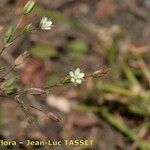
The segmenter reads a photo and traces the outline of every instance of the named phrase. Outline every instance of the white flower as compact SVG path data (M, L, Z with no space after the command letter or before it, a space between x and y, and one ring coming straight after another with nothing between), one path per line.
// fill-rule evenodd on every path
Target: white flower
M78 85L76 84L81 84L84 78L85 74L79 71L81 70L78 68L73 72L72 70L69 74L71 78L71 82L73 82L76 87Z
M52 22L51 20L46 17L43 17L40 22L40 28L43 30L49 30L53 27Z

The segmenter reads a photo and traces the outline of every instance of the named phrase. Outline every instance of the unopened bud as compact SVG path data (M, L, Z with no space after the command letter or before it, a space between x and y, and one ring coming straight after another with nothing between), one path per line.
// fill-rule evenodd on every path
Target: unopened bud
M110 68L105 68L98 70L93 73L92 76L93 78L97 78L101 77L106 74L110 71Z
M50 112L47 112L46 115L50 120L55 120L53 121L60 122L61 120L61 119L57 117L57 116Z
M28 90L27 88L27 93L31 95L39 95L46 94L48 93L44 90L39 88L29 88Z
M29 0L25 5L23 8L23 14L27 14L31 12L33 9L35 5L36 1L37 0Z
M24 63L24 61L28 58L29 54L28 51L25 51L25 52L17 57L15 61L15 65L18 66Z

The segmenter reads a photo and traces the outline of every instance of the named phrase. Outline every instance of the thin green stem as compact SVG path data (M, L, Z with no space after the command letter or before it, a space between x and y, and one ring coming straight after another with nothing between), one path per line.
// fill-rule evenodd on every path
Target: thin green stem
M24 32L19 33L16 37L15 37L10 41L13 42L24 34ZM33 30L38 30L38 28L33 28L35 29L30 30L30 32L35 31Z
M15 28L13 33L12 34L13 36L20 25L23 19L24 15L22 15L18 22L18 23ZM0 56L6 48L4 45L0 52ZM11 41L12 42L15 40Z
M15 28L13 33L14 35L16 31L20 25L24 17L24 15L22 15L18 22L18 23Z
M46 90L49 90L56 87L61 87L62 85L56 83L56 84L43 88Z

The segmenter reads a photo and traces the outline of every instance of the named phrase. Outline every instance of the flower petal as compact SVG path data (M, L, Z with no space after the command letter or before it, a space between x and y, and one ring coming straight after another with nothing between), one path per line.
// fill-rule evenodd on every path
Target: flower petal
M44 30L50 30L52 28L50 27L44 27Z
M50 20L46 22L46 26L51 26L52 25L52 21Z
M70 73L69 71L69 75L72 77L74 77L74 74L72 70Z
M45 24L47 20L47 17L44 17L42 18L40 23L43 24Z
M77 77L80 73L80 69L78 67L74 72Z
M81 84L82 82L82 80L81 79L77 79L76 82L77 84Z
M50 30L51 28L50 27L42 26L41 25L41 29L44 30Z
M80 73L78 76L78 78L83 78L85 75L85 73Z

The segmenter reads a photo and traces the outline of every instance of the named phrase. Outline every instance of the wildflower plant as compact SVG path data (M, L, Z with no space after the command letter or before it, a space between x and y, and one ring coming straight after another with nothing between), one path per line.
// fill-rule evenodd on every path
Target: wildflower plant
M45 94L46 96L53 87L64 86L73 83L75 86L80 85L89 77L96 78L100 77L105 74L110 70L108 69L101 69L89 75L87 75L78 68L74 71L70 71L68 74L55 84L48 87L42 88L44 89L40 88L31 87L24 90L25 89L20 89L16 86L18 77L9 77L8 79L7 75L9 74L22 64L28 59L29 53L26 49L22 54L21 54L15 59L14 64L9 70L5 71L4 67L0 67L0 73L4 72L0 77L0 97L13 99L16 103L17 102L27 117L28 121L32 123L31 117L28 112L28 108L33 109L40 112L49 118L50 119L58 122L61 120L57 116L50 112L46 112L34 106L30 105L26 106L22 100L21 100L23 96L26 96L27 94L32 95L42 95ZM20 29L17 29L21 26L20 25L23 20L25 15L27 15L32 12L33 8L34 8L37 1L35 0L29 0L24 6L22 10L22 14L21 17L18 22L17 25L13 26L12 25L8 28L6 32L5 32L3 45L0 51L0 57L2 56L4 51L9 47L21 36L26 33L30 33L34 30L36 30L32 24L32 23L26 25ZM40 29L43 30L51 30L53 26L52 24L53 24L51 20L44 16L41 20L39 24Z

